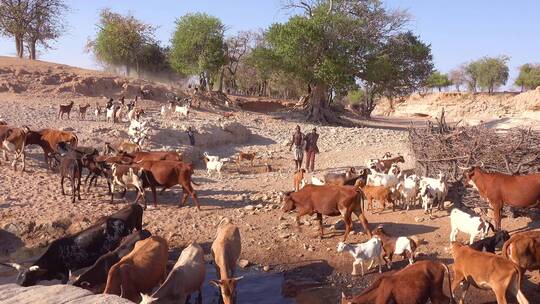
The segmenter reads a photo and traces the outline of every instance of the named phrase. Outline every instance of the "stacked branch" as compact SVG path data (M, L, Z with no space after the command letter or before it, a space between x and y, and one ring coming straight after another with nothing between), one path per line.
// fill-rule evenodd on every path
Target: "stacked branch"
M490 129L484 126L463 127L456 124L451 126L446 122L443 110L441 117L437 118L436 123L431 123L425 128L419 129L411 128L408 133L412 151L417 159L415 164L417 173L426 176L433 176L441 172L445 173L450 182L460 182L462 175L461 167L480 166L489 171L496 171L507 174L523 174L535 172L540 172L540 133L517 128L504 131ZM477 191L465 191L460 183L455 183L456 199L472 207L486 207L487 205L478 199Z

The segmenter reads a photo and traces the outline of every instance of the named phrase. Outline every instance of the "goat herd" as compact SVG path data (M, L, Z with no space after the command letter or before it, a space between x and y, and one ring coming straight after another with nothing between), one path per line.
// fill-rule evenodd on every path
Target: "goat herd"
M431 215L434 204L442 211L448 188L444 174L440 173L438 178L421 177L401 171L397 163L404 162L403 156L393 157L388 153L380 159L370 160L359 175L354 167L343 173L327 173L322 180L312 176L310 185L304 181L304 170L296 171L294 178L295 192L285 193L282 211L297 210L296 223L300 225L300 217L307 214L316 214L319 224L321 238L323 234L322 216L342 216L345 223L344 241L337 244L337 252L349 252L354 258L352 275L364 274L364 262L370 262L368 269L377 261L380 274L384 262L390 269L393 255L401 255L409 260L409 266L394 273L381 275L370 287L360 294L349 298L343 295L342 303L425 303L429 299L433 303L446 303L454 301L454 292L462 285L460 300L464 300L467 289L471 284L479 288L494 290L498 303L506 303L506 293L515 296L520 304L529 303L521 289L525 270L540 270L540 231L527 231L511 235L501 228L501 210L504 204L514 207L531 207L540 203L540 174L508 175L497 172L488 173L479 167L463 168L465 185L474 187L493 209L495 226L482 217L473 215L454 207L450 213L451 230L450 237L454 273L453 284L448 268L444 263L436 261L422 261L414 263L417 242L413 238L389 236L381 225L371 232L364 214L363 201L368 200L368 210L372 209L374 199L380 203L382 213L387 203L392 204L392 211L400 202L402 208L408 209L419 200L426 213ZM352 213L355 213L370 239L360 244L345 244L352 227ZM470 234L469 246L455 241L458 231ZM446 274L450 290L450 299L442 290ZM495 249L502 246L502 254L496 255ZM490 230L494 232L493 236L487 237ZM473 242L478 235L482 239Z
M493 290L499 303L506 303L505 293L515 296L520 304L529 303L521 290L525 271L540 269L540 231L528 231L511 235L501 229L501 210L504 204L515 207L530 207L540 202L540 174L512 175L485 171L480 167L464 168L464 183L475 188L494 210L494 226L486 219L455 208L450 212L451 232L450 237L454 275L452 280L448 267L442 262L433 260L415 261L417 241L411 237L389 235L381 225L372 231L365 216L364 201L368 202L368 210L374 210L373 201L379 202L381 213L388 204L410 210L419 200L425 212L431 215L434 205L443 210L449 187L442 172L437 178L423 177L400 170L398 164L405 161L403 156L393 157L387 153L380 159L370 160L362 171L352 168L343 173L327 173L322 180L312 176L311 182L305 182L304 169L294 173L294 191L284 193L282 210L286 212L297 211L296 224L303 215L317 215L321 238L324 234L322 222L323 216L342 216L345 223L344 241L337 243L337 252L349 252L354 258L352 275L364 275L364 262L370 262L368 270L377 262L380 274L384 263L390 268L394 254L408 259L409 265L400 270L380 275L371 286L358 295L342 298L342 303L427 303L446 303L454 301L454 293L462 284L461 302L469 285ZM150 188L156 206L156 187L167 189L177 185L183 189L179 205L184 205L190 195L199 209L200 205L192 184L193 165L182 161L182 156L172 151L140 151L140 142L128 142L115 146L107 144L102 155L95 148L78 146L78 137L72 132L49 129L34 131L26 127L16 127L0 122L0 141L6 162L9 154L15 155L12 164L14 171L20 157L25 171L25 146L38 145L43 149L47 169L58 168L63 193L63 182L66 177L71 181L73 203L79 198L83 169L87 170L88 190L101 177L105 177L112 200L116 186L123 189L123 196L130 186L138 191L134 204L99 220L88 228L73 235L54 240L40 258L28 268L15 263L0 263L19 270L18 283L23 286L33 285L43 280L57 279L92 291L116 294L135 302L154 303L184 303L191 293L199 291L198 303L202 302L201 287L205 278L204 252L198 244L192 243L183 250L172 271L167 274L168 245L166 240L142 229L143 207L136 203L142 196L146 210L145 189ZM211 250L214 258L218 279L211 282L219 288L224 303L235 303L236 286L241 277L233 277L241 251L240 230L227 218L222 218ZM351 244L346 242L352 227L353 212L370 238L365 243ZM204 153L208 173L215 171L220 174L224 159ZM469 246L455 241L458 230L470 234ZM241 153L238 160L254 161L255 153ZM129 118L137 132L145 128L137 119ZM446 278L450 287L449 298L442 289ZM70 272L90 267L74 279ZM59 117L67 110L63 104L59 112ZM502 245L502 254L496 255L495 250ZM490 229L495 233L487 238ZM482 239L473 242L478 235Z

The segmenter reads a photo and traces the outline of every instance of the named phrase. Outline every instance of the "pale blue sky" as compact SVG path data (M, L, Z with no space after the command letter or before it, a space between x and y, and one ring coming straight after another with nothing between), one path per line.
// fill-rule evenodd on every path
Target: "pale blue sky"
M540 10L540 1L530 0L515 1L493 0L389 0L384 2L387 7L407 9L413 18L409 26L424 41L431 44L437 70L446 72L464 62L487 55L494 56L504 54L510 56L511 82L516 75L519 65L529 62L540 63L540 19L537 15ZM84 53L84 46L88 38L95 34L99 10L107 6L116 12L125 13L130 12L144 21L159 26L156 37L163 43L168 43L174 28L175 19L187 13L200 11L219 17L228 28L228 35L241 30L263 29L272 23L285 21L290 13L280 9L282 0L176 0L151 1L137 0L128 1L78 0L68 2L72 11L67 17L69 25L69 31L54 45L55 49L39 54L39 59L89 68L98 68L90 54ZM13 41L0 37L0 55L14 56Z

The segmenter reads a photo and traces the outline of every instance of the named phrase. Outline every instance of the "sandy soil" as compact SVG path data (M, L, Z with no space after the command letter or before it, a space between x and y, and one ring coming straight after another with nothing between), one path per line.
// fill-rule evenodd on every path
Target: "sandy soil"
M332 286L349 294L365 288L378 274L370 274L363 278L351 277L352 259L349 255L339 255L335 247L342 237L342 232L332 226L339 218L325 218L325 237L319 240L316 222L306 216L299 230L293 224L294 214L283 214L280 210L279 192L292 190L292 166L291 153L285 145L290 138L295 125L299 124L303 130L309 130L314 126L298 121L294 116L280 112L265 114L234 109L233 120L247 127L253 133L244 144L232 143L215 146L206 143L199 149L223 157L232 157L239 151L257 151L259 156L252 169L247 162L239 167L228 163L222 178L207 175L205 170L197 168L194 180L202 186L196 187L203 208L199 213L192 205L178 208L180 190L175 188L158 197L158 207L144 211L144 227L167 239L171 247L182 248L191 241L199 242L208 251L215 234L215 226L223 216L229 217L240 227L242 238L242 258L257 266L269 266L271 272L281 272L297 286L319 282L326 286ZM82 201L72 204L69 196L61 196L58 174L45 170L41 149L30 146L26 173L13 172L6 164L0 165L0 229L0 259L26 260L32 255L32 251L20 248L43 246L53 239L85 228L98 218L128 205L135 196L130 192L125 200L117 197L112 205L107 194L105 182L100 180L97 189L82 192ZM384 152L401 153L407 161L402 168L411 168L413 163L405 131L374 126L361 128L319 127L321 152L317 157L315 175L321 177L327 171L339 171L351 166L362 166L368 158L381 157ZM99 147L106 141L120 140L127 129L127 123L113 125L93 118L80 122L72 112L72 120L56 120L57 105L67 101L62 97L36 97L30 93L0 93L0 116L12 125L27 125L32 129L51 127L76 131L81 144ZM447 211L437 211L431 219L417 209L408 211L386 211L381 214L366 214L372 228L381 223L393 235L414 235L423 240L420 259L439 259L451 265L452 260L448 250L449 222ZM188 141L182 129L189 125L200 131L211 124L220 125L224 120L220 110L196 110L188 120L175 117L164 120L158 115L160 103L145 100L142 104L155 130L147 145L148 149L177 148ZM503 227L511 232L539 226L527 218L503 219ZM495 299L491 291L480 291L472 287L467 296L469 303L491 303ZM539 281L537 274L527 279L525 293L531 302L540 303L540 294L535 288ZM73 96L76 104L105 102L101 97ZM361 242L367 238L355 223L355 233L349 237L351 242ZM264 173L265 164L270 164L275 172ZM258 111L256 104L250 104L249 110ZM275 104L263 109L280 109ZM403 267L406 263L398 262L395 267Z

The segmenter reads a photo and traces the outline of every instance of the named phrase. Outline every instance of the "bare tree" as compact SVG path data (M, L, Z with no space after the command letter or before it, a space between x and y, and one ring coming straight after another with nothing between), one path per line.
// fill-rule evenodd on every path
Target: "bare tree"
M226 86L235 90L237 89L236 80L236 74L241 60L249 51L253 46L256 35L254 32L245 31L237 33L237 35L229 38L225 40L226 49L227 64L224 68L227 72L228 80Z
M449 78L452 83L455 87L458 92L460 92L460 86L466 84L467 80L463 66L462 66L458 68L450 71L449 74Z

